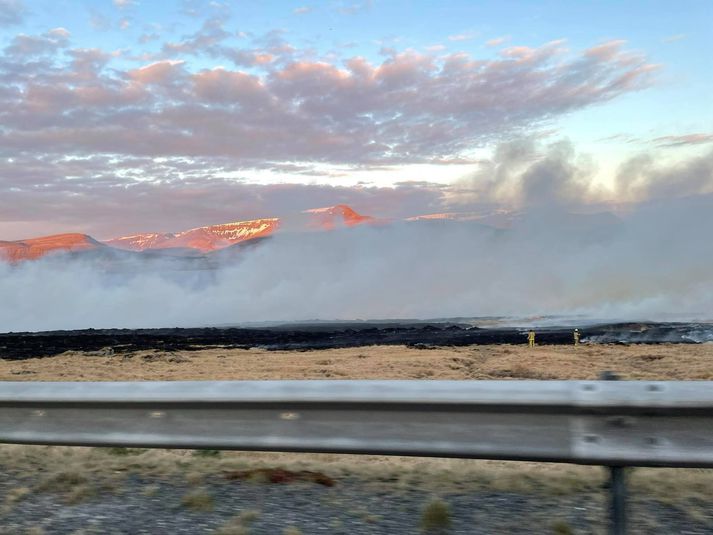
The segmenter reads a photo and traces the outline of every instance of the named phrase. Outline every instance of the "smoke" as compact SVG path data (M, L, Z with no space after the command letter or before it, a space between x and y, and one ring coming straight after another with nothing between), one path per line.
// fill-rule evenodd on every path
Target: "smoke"
M623 221L607 216L576 216L557 210L525 217L511 230L495 230L475 223L421 222L303 234L281 234L234 259L225 258L215 270L175 271L175 265L159 260L138 260L122 264L121 272L108 271L95 261L59 257L0 268L0 331L88 328L222 325L245 322L319 319L420 318L471 316L572 315L622 319L659 319L671 314L713 319L713 246L708 234L713 226L713 198L707 197L643 206Z
M554 144L542 152L535 144L527 141L502 146L481 176L458 185L453 202L486 201L501 205L513 200L519 209L510 229L496 229L471 221L420 221L307 233L280 233L255 247L213 256L208 262L127 255L116 258L86 254L58 256L12 266L0 263L0 331L124 327L128 328L221 325L250 322L322 319L411 318L554 315L614 319L713 319L713 239L713 197L710 192L713 153L673 167L663 167L644 157L621 167L617 188L631 198L648 199L632 205L622 215L581 209L600 194L591 180L593 163L577 155L567 143Z
M544 146L531 137L500 144L490 160L483 161L479 171L457 182L446 200L452 207L462 209L487 203L523 209L559 207L574 210L582 210L595 205L618 203L640 203L657 199L692 196L713 193L713 151L673 164L662 163L660 153L658 158L648 153L639 154L621 164L611 185L603 185L596 180L597 165L588 155L577 154L571 142L564 139Z

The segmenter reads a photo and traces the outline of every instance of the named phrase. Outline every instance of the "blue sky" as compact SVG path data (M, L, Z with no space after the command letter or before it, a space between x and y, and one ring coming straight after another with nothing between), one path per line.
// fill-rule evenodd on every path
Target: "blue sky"
M483 161L491 163L500 145L525 138L534 139L542 154L551 143L570 142L579 158L593 160L592 181L612 188L626 161L646 155L660 166L685 165L689 159L705 157L713 145L712 64L713 2L613 1L585 2L344 0L321 2L0 0L0 97L3 143L0 161L0 239L47 227L53 230L91 230L95 227L70 213L88 213L83 205L128 191L163 200L172 196L169 223L177 225L187 210L176 198L195 198L219 183L237 196L230 201L245 218L286 207L257 202L266 196L247 186L303 185L318 189L316 201L362 199L365 187L401 189L404 197L432 200L393 208L402 212L442 208L444 187L482 172ZM32 215L34 205L51 193L65 200L49 202L43 219ZM141 210L136 219L136 228L156 223ZM110 232L112 215L104 215L100 232ZM102 214L112 214L112 205L107 201ZM609 189L613 201L624 193Z

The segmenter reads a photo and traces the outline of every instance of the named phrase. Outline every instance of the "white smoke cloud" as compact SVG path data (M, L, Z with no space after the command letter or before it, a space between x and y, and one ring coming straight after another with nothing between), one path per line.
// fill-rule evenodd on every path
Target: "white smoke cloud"
M253 248L243 249L232 256L218 253L210 261L211 269L204 260L187 262L123 253L118 260L99 255L58 256L16 265L0 264L0 331L123 327L127 328L220 325L263 321L547 315L573 315L612 319L661 319L673 316L713 320L713 260L713 195L712 152L672 167L661 167L650 159L633 160L620 169L621 193L648 200L630 205L620 216L584 209L593 187L588 162L576 156L569 143L557 143L542 152L535 144L525 141L501 145L486 172L459 186L457 201L467 203L472 199L498 203L510 198L519 202L512 229L499 230L471 221L422 221L312 233L280 233Z
M625 160L617 170L614 183L605 187L597 178L597 164L588 155L577 153L572 143L565 139L544 145L531 136L499 144L490 160L483 160L477 172L455 183L447 195L446 202L452 207L460 209L486 202L504 205L512 208L563 207L579 210L598 203L637 203L658 199L713 194L713 150L672 164L663 161L654 154L644 152Z
M641 206L623 222L606 216L575 216L553 209L529 214L513 230L501 231L470 223L406 223L387 227L346 229L334 232L279 235L234 259L226 259L216 271L177 272L158 261L123 264L123 273L109 272L100 263L58 257L0 268L0 331L125 327L129 328L216 325L258 321L376 318L425 318L466 316L558 314L627 319L658 319L674 314L713 319L713 246L708 234L713 225L713 197L701 197Z

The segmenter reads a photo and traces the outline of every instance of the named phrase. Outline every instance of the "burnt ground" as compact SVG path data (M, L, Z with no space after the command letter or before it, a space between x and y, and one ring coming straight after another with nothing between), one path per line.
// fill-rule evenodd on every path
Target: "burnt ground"
M279 326L262 328L190 328L82 330L0 334L0 359L17 360L57 355L69 351L98 351L111 347L114 353L127 353L151 349L168 352L201 350L209 347L279 350L306 350L344 348L374 345L402 345L421 348L431 347L506 344L527 344L527 330L522 328L482 328L456 323L327 323ZM583 343L634 343L638 344L679 343L696 343L713 341L713 324L701 323L618 323L580 326ZM537 345L570 345L572 341L572 326L537 328Z

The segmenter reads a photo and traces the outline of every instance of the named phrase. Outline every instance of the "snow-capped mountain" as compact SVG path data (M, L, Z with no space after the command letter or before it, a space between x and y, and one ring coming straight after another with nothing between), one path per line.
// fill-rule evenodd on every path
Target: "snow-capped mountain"
M271 235L279 228L279 218L274 218L233 222L196 228L176 233L148 233L116 238L103 242L107 245L124 250L141 251L152 249L183 248L194 249L203 252L212 251L233 245L248 240Z
M16 262L24 260L34 260L52 253L83 251L106 247L106 246L87 235L78 233L68 233L15 241L0 241L0 260L6 260L12 262Z
M140 253L150 253L192 252L196 254L207 253L224 249L240 244L270 237L284 226L281 218L263 218L258 219L205 226L172 233L162 233L150 232L114 238L100 242L85 234L65 234L15 241L0 241L0 259L14 263L26 260L33 260L54 252L71 252L101 249L109 252L119 250ZM359 214L346 204L308 210L299 214L300 224L289 229L293 231L327 231L377 221L373 217Z
M311 209L302 212L310 217L307 224L309 228L321 230L332 230L343 226L352 227L357 225L376 221L374 217L359 214L347 205L341 204L333 206Z

